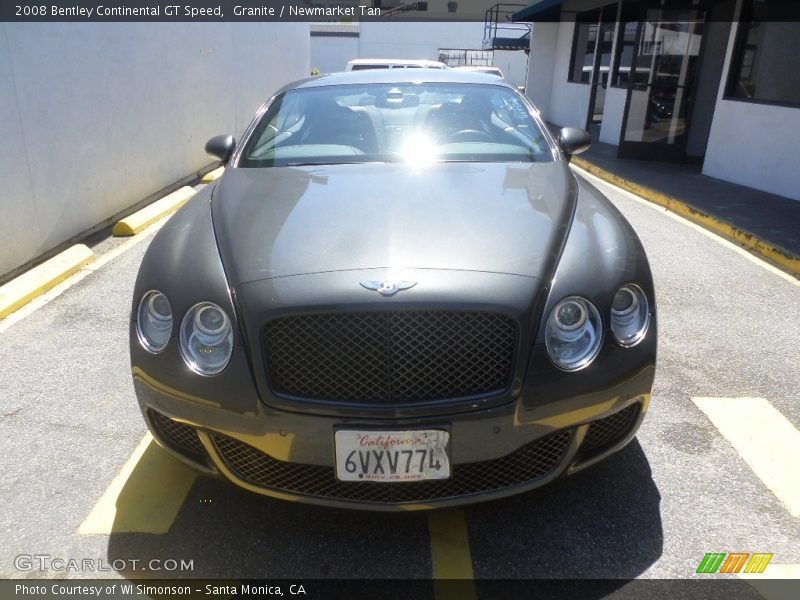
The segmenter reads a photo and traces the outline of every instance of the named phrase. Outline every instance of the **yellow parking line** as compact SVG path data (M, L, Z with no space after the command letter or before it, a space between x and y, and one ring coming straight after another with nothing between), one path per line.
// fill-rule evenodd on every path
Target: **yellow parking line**
M800 564L778 564L770 563L764 573L747 573L741 572L736 575L745 580L749 586L756 590L764 600L794 600L797 596L797 586L787 585L788 581L800 579Z
M790 579L800 579L800 564L782 564L770 563L766 569L760 573L746 573L742 571L737 574L739 578L748 579L779 579L783 580Z
M776 495L794 517L800 518L800 468L800 432L776 409L765 398L715 398L699 397L692 399L727 439L764 484Z
M84 244L76 244L65 250L34 268L24 273L0 287L0 319L4 318L29 302L65 280L95 259L95 253Z
M463 511L456 509L432 511L428 513L432 564L435 592L437 598L456 598L460 600L468 600L476 598L473 570L466 523ZM460 580L456 582L439 580Z
M79 528L78 534L105 534L129 532L162 534L169 530L186 498L197 476L196 471L185 465L157 445L148 432L123 467L108 487Z

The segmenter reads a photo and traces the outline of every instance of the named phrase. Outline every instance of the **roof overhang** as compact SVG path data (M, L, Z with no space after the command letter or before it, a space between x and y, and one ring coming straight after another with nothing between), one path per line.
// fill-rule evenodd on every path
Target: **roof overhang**
M512 21L517 22L529 22L558 21L560 20L562 0L534 0L531 4L512 15Z

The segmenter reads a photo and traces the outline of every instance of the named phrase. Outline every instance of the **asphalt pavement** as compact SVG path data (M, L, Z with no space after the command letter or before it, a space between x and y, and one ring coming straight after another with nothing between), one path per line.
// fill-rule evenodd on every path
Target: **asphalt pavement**
M5 485L0 491L0 577L104 577L429 578L438 569L432 556L462 556L457 576L483 578L584 577L617 578L699 578L694 572L706 552L771 552L773 565L800 565L800 515L793 514L798 499L782 491L735 441L751 425L744 418L736 431L720 430L695 398L764 398L792 428L800 428L800 283L757 259L660 209L598 181L600 187L627 217L641 237L653 268L659 314L659 349L657 373L650 410L635 441L605 462L528 494L456 510L467 530L463 543L439 539L432 524L437 513L387 514L343 511L277 501L241 490L221 480L187 473L159 448L142 442L146 429L138 410L129 373L127 327L134 277L152 233L138 238L83 278L13 319L0 322L0 458ZM38 569L23 558L34 555L95 560L95 565L115 565L108 571ZM169 516L163 532L145 532L146 509ZM191 560L191 570L157 570L152 559ZM797 473L780 473L781 457L775 457L771 477L797 479Z

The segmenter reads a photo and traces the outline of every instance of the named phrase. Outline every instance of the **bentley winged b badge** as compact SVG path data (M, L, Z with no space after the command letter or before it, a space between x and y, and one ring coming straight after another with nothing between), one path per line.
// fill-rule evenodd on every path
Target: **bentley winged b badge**
M392 296L397 292L411 288L415 286L418 283L414 281L400 281L396 282L388 281L364 281L359 284L367 289L376 291L386 297Z

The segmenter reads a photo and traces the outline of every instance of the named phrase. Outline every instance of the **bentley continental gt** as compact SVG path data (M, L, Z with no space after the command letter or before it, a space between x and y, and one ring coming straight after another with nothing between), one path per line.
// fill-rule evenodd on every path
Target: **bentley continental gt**
M656 361L656 307L652 278L645 252L632 227L601 193L569 168L569 157L589 147L588 133L567 127L552 135L530 101L498 77L455 70L397 70L340 73L303 80L282 88L262 106L238 142L229 134L210 139L205 149L225 165L223 176L203 189L165 224L148 247L135 286L130 324L130 357L136 396L150 431L163 447L188 464L254 492L288 500L373 510L410 510L482 501L524 492L596 463L625 446L634 436L648 408Z

